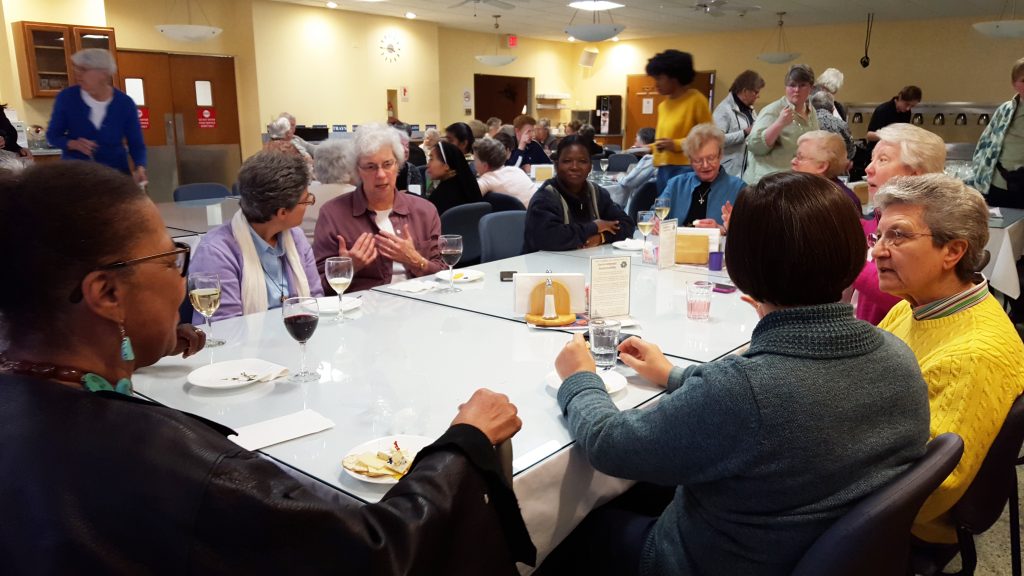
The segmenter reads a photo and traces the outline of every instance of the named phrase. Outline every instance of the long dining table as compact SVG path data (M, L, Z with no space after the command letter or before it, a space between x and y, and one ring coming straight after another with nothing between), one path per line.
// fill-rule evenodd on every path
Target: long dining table
M298 370L300 346L285 332L280 309L214 322L213 335L228 342L222 347L209 348L188 359L169 357L136 373L135 392L167 406L196 414L235 429L310 409L333 421L332 428L261 449L266 456L369 504L379 501L390 486L359 481L343 471L341 460L355 446L378 437L400 434L439 436L474 390L483 386L508 395L518 408L524 426L513 439L513 485L540 561L594 508L627 490L632 482L596 472L574 444L556 400L554 360L570 336L566 331L531 328L512 312L512 284L498 281L500 270L581 272L589 279L590 258L629 253L596 249L590 252L530 254L470 267L483 273L483 279L460 285L461 293L441 293L442 283L421 294L400 293L387 285L349 295L358 298L358 308L346 314L344 323L325 313L307 347L307 364L318 372L319 380L301 385L285 378L226 390L214 390L188 384L189 373L203 366L235 359L259 358ZM660 270L634 259L631 276L631 316L636 324L623 329L660 344L673 363L681 367L711 361L744 348L758 319L753 309L739 299L739 293L713 295L710 321L699 322L686 319L685 281L702 279L728 282L726 275L692 267ZM620 409L640 409L656 401L663 391L620 363L615 368L628 384L611 398ZM197 238L209 229L201 217L207 208L193 205L190 225L182 219L167 223L170 228L191 225ZM519 566L525 575L533 569Z

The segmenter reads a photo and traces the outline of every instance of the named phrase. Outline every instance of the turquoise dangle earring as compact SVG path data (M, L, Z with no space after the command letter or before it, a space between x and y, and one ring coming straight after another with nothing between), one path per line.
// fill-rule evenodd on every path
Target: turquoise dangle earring
M135 356L131 341L127 335L123 324L119 324L119 328L121 337L120 346L120 355L122 360L127 361L131 361L135 360Z

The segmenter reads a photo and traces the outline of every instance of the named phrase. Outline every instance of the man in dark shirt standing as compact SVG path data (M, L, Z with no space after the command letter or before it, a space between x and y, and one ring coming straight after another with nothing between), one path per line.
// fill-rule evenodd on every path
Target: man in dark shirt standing
M877 131L888 125L896 123L911 123L912 108L921 102L922 92L920 88L914 85L908 85L901 90L896 97L878 106L874 111L870 120L866 137L872 148L879 139Z
M533 117L526 115L520 115L514 119L513 126L515 130L517 145L506 162L507 166L518 166L530 174L532 164L552 164L551 160L544 151L543 146L534 140L534 132L537 122Z

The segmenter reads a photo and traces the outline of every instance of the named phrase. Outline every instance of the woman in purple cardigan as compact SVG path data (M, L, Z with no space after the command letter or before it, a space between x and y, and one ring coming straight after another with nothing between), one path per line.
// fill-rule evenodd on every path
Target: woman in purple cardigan
M230 221L210 231L201 241L195 251L190 268L194 272L217 273L221 284L221 304L213 318L218 319L265 311L280 306L286 298L294 296L324 296L310 245L300 227L306 207L315 204L315 196L308 191L309 178L306 164L301 158L276 152L260 152L244 162L238 176L241 208ZM194 317L198 323L202 318L196 313Z

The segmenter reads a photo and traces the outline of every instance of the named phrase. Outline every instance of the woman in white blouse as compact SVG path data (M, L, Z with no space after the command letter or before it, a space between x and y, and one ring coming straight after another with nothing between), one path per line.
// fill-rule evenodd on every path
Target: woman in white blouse
M524 206L528 205L535 190L534 182L530 178L523 170L517 167L503 165L509 156L509 152L505 145L500 141L501 133L496 138L476 140L473 145L474 157L480 191L483 196L492 191L502 193L514 197L522 202Z

